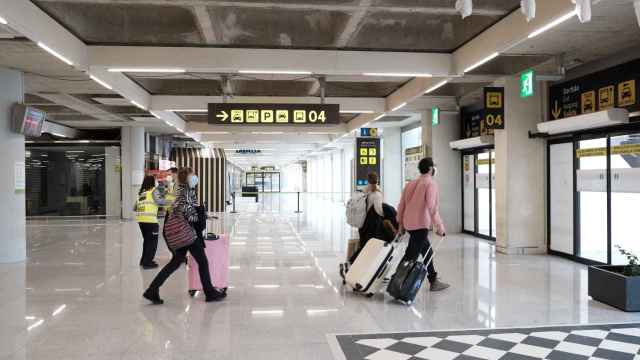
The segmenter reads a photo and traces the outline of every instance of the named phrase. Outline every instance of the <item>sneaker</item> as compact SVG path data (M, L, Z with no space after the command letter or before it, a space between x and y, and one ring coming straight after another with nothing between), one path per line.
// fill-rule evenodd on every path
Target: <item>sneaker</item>
M164 301L160 298L159 293L159 289L155 289L149 288L143 293L143 297L148 300L152 302L153 305L160 305L164 303Z
M445 283L440 281L441 280L436 279L435 281L431 283L430 287L430 291L435 292L444 290L450 287L450 284Z

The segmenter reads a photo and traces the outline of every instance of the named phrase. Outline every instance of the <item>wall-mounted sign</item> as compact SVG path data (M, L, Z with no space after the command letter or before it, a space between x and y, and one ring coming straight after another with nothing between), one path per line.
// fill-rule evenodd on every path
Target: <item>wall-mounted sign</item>
M439 119L440 109L436 107L432 108L432 126L435 126L439 124Z
M236 103L210 103L208 109L209 124L224 125L308 125L339 124L339 105L335 104L258 104Z
M21 192L25 191L26 187L26 182L25 161L16 161L14 168L14 192Z
M256 154L261 153L261 150L257 149L236 149L235 152L237 154Z
M520 97L524 98L528 97L533 96L534 92L535 74L533 70L528 70L520 74Z
M420 176L418 166L419 162L424 158L424 150L423 146L415 146L417 147L412 147L405 150L405 183L416 179Z
M468 138L477 137L483 135L487 135L488 130L484 124L484 109L480 109L472 110L468 108L462 108L461 113L463 128L463 138Z
M549 93L549 120L555 120L587 113L600 111L615 107L625 108L631 113L640 111L640 94L637 88L640 84L640 59L639 59L573 80L551 86Z
M360 131L360 136L365 137L377 137L378 135L378 129L376 128L361 128Z
M500 87L484 87L484 124L487 129L505 129L504 108L504 88Z
M356 157L355 161L356 173L356 189L362 189L368 185L367 176L370 172L375 172L380 176L380 161L381 157L380 150L380 138L364 137L358 137L356 140Z

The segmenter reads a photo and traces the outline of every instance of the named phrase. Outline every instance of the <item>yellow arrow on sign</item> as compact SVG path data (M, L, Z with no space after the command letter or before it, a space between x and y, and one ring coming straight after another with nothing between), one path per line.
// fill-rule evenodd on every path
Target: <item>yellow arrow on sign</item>
M219 121L223 121L222 122L226 121L229 117L228 113L226 111L222 111L220 112L222 113L215 116L221 120Z
M554 108L552 111L552 116L553 114L554 119L558 119L561 114L561 110L562 110L559 106L558 101L555 101Z

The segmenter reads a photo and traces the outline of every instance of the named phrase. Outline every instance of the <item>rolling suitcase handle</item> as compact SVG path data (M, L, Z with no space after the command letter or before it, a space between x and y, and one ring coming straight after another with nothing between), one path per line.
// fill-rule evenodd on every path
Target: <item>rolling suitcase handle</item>
M440 247L444 241L446 237L446 235L442 235L440 240L435 247L431 245L427 251L426 254L430 254L429 253L429 251L431 251L431 255L428 260L428 261L425 262L424 260L426 260L426 255L423 261L425 268L428 267L431 262L432 262L436 252Z

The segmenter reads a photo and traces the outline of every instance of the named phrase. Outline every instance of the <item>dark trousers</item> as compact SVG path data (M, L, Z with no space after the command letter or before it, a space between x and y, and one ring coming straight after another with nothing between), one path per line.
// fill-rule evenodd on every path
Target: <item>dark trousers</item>
M208 260L206 256L204 248L201 242L197 241L190 246L176 250L168 264L164 266L149 286L149 288L156 289L160 288L169 277L172 274L185 262L187 253L188 252L193 256L197 263L200 277L202 283L203 289L205 293L212 291L213 287L210 276Z
M417 230L412 230L408 231L410 236L409 243L402 261L416 261L421 254L424 257L426 255L425 261L428 261L431 256L433 256L433 251L428 236L428 229L419 229ZM429 283L435 281L437 277L437 273L434 266L434 262L433 259L427 267Z
M155 223L139 223L139 226L142 233L143 239L143 248L142 255L140 261L140 265L148 265L152 264L156 254L158 244L159 224Z

